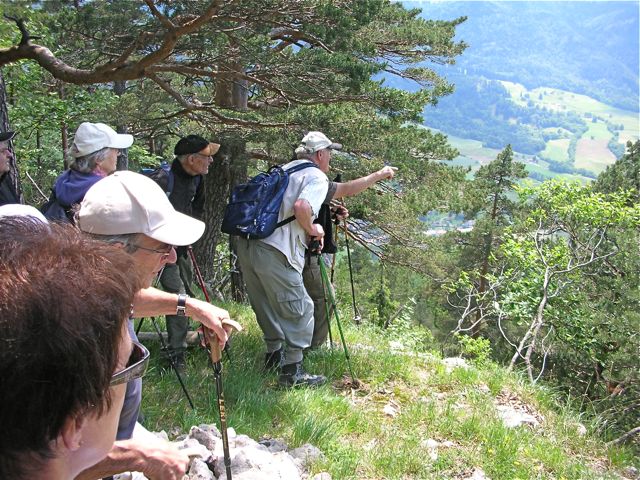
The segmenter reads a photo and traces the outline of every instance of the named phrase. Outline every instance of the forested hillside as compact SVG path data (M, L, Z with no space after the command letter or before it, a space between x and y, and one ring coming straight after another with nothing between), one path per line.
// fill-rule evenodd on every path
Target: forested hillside
M424 125L454 137L451 142L461 151L455 163L476 169L487 161L487 153L491 158L508 143L526 164L530 178L539 181L552 178L592 179L623 154L626 141L636 141L640 135L638 115L639 81L638 76L639 38L638 5L631 2L580 2L420 2L417 6L437 18L454 18L463 14L467 19L456 32L470 45L455 64L435 68L456 85L454 93L440 99L437 105L424 111ZM386 75L386 84L410 91L418 87L410 81ZM468 140L479 141L484 151L479 151Z
M550 87L587 95L608 104L627 110L638 111L639 40L638 36L640 8L637 2L604 2L554 1L520 2L512 1L446 2L404 2L405 6L422 8L424 17L448 20L463 15L469 18L457 31L457 35L470 45L457 64L466 74L520 83L531 89L538 87Z

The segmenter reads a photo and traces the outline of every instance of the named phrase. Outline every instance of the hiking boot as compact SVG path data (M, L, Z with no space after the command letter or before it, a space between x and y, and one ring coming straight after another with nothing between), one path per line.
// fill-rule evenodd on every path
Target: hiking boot
M265 354L264 367L264 371L275 371L280 368L281 363L284 353L283 346L281 348L273 352L268 352Z
M319 375L312 375L307 373L302 366L302 362L300 362L282 366L280 375L278 381L279 385L283 387L292 387L297 386L316 387L322 385L327 381L326 377Z

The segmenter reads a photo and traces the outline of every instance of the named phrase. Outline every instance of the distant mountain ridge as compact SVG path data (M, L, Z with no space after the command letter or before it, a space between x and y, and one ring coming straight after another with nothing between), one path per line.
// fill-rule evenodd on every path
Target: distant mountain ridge
M545 86L584 94L616 107L636 112L640 110L639 63L639 34L640 2L546 2L500 2L492 1L458 2L442 1L432 2L403 1L405 8L422 8L422 17L429 19L451 19L466 15L468 20L457 28L457 39L465 41L470 46L458 59L457 66L438 68L446 77L448 67L470 75L521 83L530 89Z

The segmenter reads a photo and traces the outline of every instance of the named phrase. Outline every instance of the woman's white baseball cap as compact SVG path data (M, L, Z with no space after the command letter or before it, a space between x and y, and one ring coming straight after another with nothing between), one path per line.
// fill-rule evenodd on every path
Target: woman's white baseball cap
M82 157L107 147L118 149L122 149L130 147L133 142L133 136L129 134L119 134L106 124L98 123L83 122L76 131L70 153L73 157L77 158Z

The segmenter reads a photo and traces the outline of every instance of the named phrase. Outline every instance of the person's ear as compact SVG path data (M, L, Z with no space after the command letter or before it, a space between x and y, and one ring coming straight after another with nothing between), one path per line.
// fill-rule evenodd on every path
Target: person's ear
M186 162L190 170L191 170L194 168L195 158L195 154L189 154L187 158L186 157Z
M83 444L83 432L86 425L86 414L81 414L66 419L61 430L60 436L66 448L71 451L77 451Z

